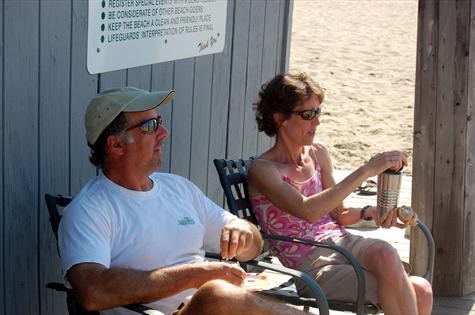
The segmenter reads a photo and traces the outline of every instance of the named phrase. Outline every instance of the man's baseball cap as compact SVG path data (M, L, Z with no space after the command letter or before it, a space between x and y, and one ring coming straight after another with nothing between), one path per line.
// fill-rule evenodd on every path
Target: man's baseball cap
M138 112L150 110L160 105L168 103L174 98L176 94L174 90L151 92L132 87L123 87L105 90L92 99L87 108L85 116L86 139L90 145L94 144L101 134L118 115L122 112Z

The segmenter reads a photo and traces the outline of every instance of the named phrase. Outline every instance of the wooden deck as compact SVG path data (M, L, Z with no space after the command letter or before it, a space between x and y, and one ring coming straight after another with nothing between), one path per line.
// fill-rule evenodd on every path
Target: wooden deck
M403 261L409 261L409 240L408 235L409 231L402 230L397 228L385 229L377 229L373 224L364 222L365 223L350 228L352 233L363 235L370 237L375 237L383 239L391 243L398 251ZM462 297L435 297L433 315L475 315L475 293ZM376 204L376 196L369 196L352 193L345 201L346 205L354 207L361 207L368 204L372 205ZM403 176L399 201L399 205L411 205L412 178L407 176ZM337 170L334 175L337 181L343 179L350 172ZM330 315L337 315L350 314L346 312L330 311ZM318 311L312 309L312 314L318 314Z

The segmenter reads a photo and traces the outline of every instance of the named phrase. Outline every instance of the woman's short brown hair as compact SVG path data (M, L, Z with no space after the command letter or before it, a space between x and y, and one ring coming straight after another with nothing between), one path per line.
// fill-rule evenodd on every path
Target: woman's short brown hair
M258 102L254 104L256 111L256 121L258 126L258 130L264 132L269 136L275 136L277 132L277 127L272 114L278 112L285 113L289 113L298 105L303 101L307 99L312 95L316 95L321 103L324 101L324 92L322 88L305 73L301 73L296 75L290 74L279 74L269 81L262 85Z

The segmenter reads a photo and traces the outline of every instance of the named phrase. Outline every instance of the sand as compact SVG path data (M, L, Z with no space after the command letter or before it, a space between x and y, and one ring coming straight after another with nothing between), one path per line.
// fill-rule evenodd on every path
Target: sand
M321 125L317 129L316 139L326 144L332 157L335 169L354 170L376 153L394 149L405 151L409 157L409 165L405 168L404 173L410 175L412 168L412 146L414 110L414 91L417 37L417 0L295 0L294 5L289 72L308 72L324 89L327 95L322 107Z

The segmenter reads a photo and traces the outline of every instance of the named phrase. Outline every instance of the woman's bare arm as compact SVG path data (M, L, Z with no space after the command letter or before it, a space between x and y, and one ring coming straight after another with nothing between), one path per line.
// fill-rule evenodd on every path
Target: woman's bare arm
M359 213L356 209L345 213L342 204L343 200L364 180L369 177L373 176L386 169L399 167L405 162L405 158L397 151L382 153L375 156L366 164L362 166L348 176L340 182L336 184L333 178L333 170L330 157L324 146L320 144L315 144L314 148L322 171L323 191L310 197L303 196L290 185L282 180L282 176L273 162L265 160L257 160L253 162L249 170L248 177L249 188L251 195L265 195L275 205L285 211L297 217L310 222L317 220L333 210L332 214L337 221L343 212L347 217L347 222L357 222L359 219Z

